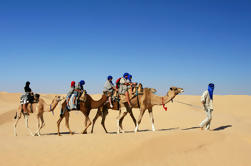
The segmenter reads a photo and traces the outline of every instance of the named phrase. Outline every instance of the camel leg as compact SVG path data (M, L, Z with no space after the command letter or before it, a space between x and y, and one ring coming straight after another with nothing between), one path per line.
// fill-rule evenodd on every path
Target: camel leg
M97 111L97 112L93 120L92 126L91 133L93 133L96 120L100 117L98 116L101 116L101 112L99 107Z
M83 134L87 134L87 129L91 124L91 120L90 122L89 115L90 111L88 112L85 114L84 113L85 117L85 128L82 133Z
M122 133L125 133L123 128L122 123L124 118L127 114L129 112L126 112L128 111L124 112L122 116L120 117L119 122L119 126Z
M34 136L31 130L28 125L28 115L24 115L25 119L25 123L26 127L30 133L32 137L33 136Z
M66 111L65 114L65 120L66 126L68 129L71 135L73 135L73 133L70 128L69 125L69 119L70 115L68 111Z
M132 119L135 126L136 128L137 124L137 123L132 111L132 109L129 113Z
M153 108L149 108L148 110L150 118L151 118L152 126L152 131L155 131L154 120L152 109Z
M105 126L105 121L106 117L108 114L108 110L104 111L103 110L102 119L101 123L106 133L108 133L108 132Z
M121 108L119 111L119 114L116 119L117 119L117 134L121 133L120 132L119 120L120 118L121 112Z
M14 124L14 135L17 136L17 132L16 131L17 125L21 117L20 113L19 115L16 116L16 120Z
M60 116L59 120L57 121L58 135L59 137L60 135L60 124L63 119L65 116L65 111L64 114Z
M38 136L40 136L40 131L45 125L43 115L40 116L41 124L41 125L37 133Z
M83 134L87 134L87 130L88 128L92 123L88 116L86 114L85 117L86 118L85 121L86 126L82 133Z
M35 136L38 136L38 134L40 127L40 114L38 114L37 117L37 131L35 132Z
M141 122L141 121L146 109L145 108L141 108L143 109L140 109L140 114L138 120L137 125L135 129L135 132L139 131L138 130L139 125Z

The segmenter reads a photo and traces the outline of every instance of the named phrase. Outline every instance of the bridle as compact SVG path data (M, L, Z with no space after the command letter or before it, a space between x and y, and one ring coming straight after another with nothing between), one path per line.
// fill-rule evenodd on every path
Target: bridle
M165 111L167 111L167 108L164 103L164 97L162 97L162 105Z

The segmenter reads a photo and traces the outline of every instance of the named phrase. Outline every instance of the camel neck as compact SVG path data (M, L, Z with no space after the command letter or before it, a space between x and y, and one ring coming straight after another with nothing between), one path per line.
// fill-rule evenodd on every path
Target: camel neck
M170 95L162 96L158 96L154 94L152 94L151 100L151 104L154 105L159 105L166 104L171 101L174 97L175 96L168 96Z
M58 103L59 102L54 102L56 103L51 103L49 106L49 111L53 111L56 107Z
M44 105L44 108L45 112L49 112L54 110L56 107L58 103L59 102L53 102L53 100L51 104L48 104L44 101L42 101Z
M103 105L107 100L107 97L104 95L102 95L102 98L100 100L96 101L94 100L89 96L91 100L91 107L92 109L96 109Z

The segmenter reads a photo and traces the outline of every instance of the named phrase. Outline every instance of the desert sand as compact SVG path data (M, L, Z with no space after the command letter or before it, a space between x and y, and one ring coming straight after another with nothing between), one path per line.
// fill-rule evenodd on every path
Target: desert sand
M133 122L128 115L123 124L127 133L116 135L116 118L118 112L110 110L106 122L107 129L110 133L106 135L100 123L102 118L99 118L95 126L94 134L90 134L90 127L86 136L80 134L84 127L84 116L79 112L75 111L70 113L70 125L75 134L70 136L63 122L61 126L62 137L56 135L57 128L56 123L59 116L60 106L56 108L54 117L51 113L44 113L46 126L41 131L41 137L32 137L26 129L22 118L17 129L17 137L14 136L13 127L15 111L19 103L19 96L22 94L14 93L0 92L0 166L40 166L49 165L53 166L72 165L99 165L106 166L117 165L121 166L125 165L132 166L138 165L191 166L251 166L251 96L233 96L229 95L225 96L215 96L214 101L215 109L213 113L212 131L202 131L198 128L198 124L205 118L205 113L200 107L200 96L179 95L175 98L174 103L167 103L168 110L166 111L160 106L154 107L155 126L157 131L152 133L150 119L148 113L144 115L140 128L141 132L135 134ZM29 117L31 130L35 131L37 124L35 115ZM53 99L53 94L44 94L40 96L48 103ZM137 119L139 111L134 108L134 114ZM192 107L179 103L180 102L191 104L196 107ZM94 117L96 110L92 110L90 117ZM95 99L99 99L101 95L92 95Z

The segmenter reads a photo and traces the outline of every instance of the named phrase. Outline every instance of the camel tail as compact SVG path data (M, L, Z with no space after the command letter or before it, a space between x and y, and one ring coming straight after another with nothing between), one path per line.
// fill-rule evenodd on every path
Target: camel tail
M14 119L17 119L17 111L14 117Z

